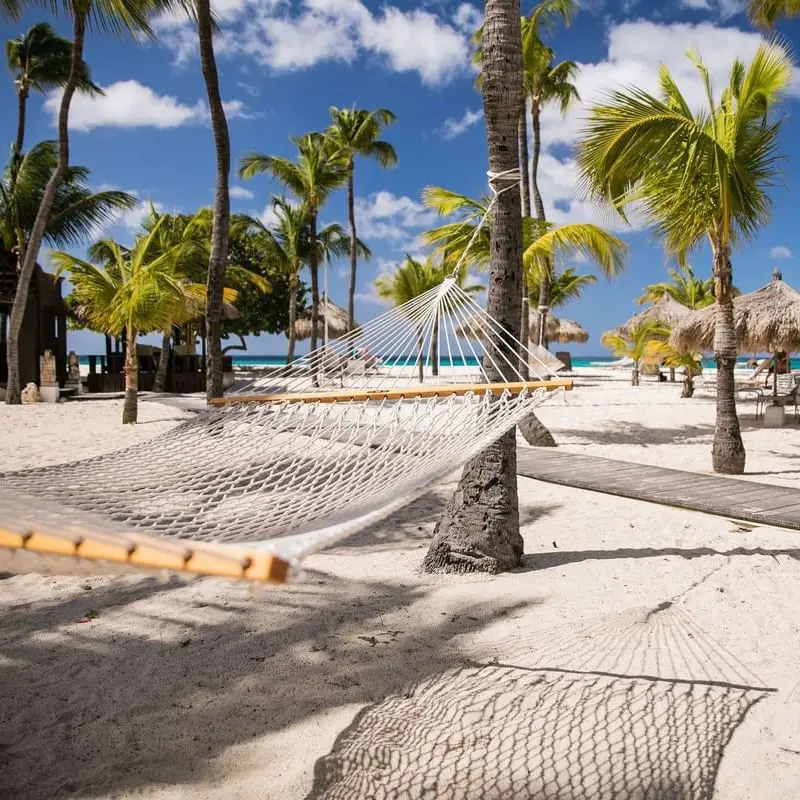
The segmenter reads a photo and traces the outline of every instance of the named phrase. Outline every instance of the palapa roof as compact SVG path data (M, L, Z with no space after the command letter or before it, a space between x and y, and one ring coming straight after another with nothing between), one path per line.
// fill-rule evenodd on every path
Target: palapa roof
M548 342L571 343L584 343L588 341L589 333L577 322L573 320L563 319L548 313L546 321L545 337ZM532 341L537 342L540 323L540 314L538 310L532 309L530 313L530 336Z
M626 338L630 335L630 331L646 321L654 321L662 324L672 329L693 315L694 311L676 300L666 292L653 305L634 315L627 321L611 332Z
M783 281L780 272L776 270L773 280L756 291L734 298L734 323L739 350L772 352L783 350L791 352L800 350L800 293ZM716 306L711 306L691 313L690 317L673 329L670 341L675 348L682 350L713 350Z
M321 340L324 336L326 317L328 328L328 338L333 339L344 336L348 331L348 312L333 302L322 300L319 304L319 313L317 331L317 338ZM312 312L310 306L300 314L295 322L295 333L297 338L301 340L310 338L312 330L311 319Z

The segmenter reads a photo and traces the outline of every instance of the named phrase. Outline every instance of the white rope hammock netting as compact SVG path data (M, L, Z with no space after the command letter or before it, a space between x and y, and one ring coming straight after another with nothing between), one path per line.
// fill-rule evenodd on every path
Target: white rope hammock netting
M450 277L439 286L261 379L174 429L140 445L88 460L0 475L0 568L15 572L84 569L80 558L98 559L119 567L165 568L195 573L280 581L304 557L391 513L496 440L567 381L542 381L548 369L475 303Z

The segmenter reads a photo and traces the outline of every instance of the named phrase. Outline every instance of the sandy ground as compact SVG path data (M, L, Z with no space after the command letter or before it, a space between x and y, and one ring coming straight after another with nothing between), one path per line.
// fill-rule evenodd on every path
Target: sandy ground
M708 798L761 800L797 798L800 784L800 550L797 533L774 529L736 530L726 520L520 479L520 497L526 555L522 569L496 578L422 575L418 569L451 482L437 487L389 520L306 562L306 581L289 588L258 590L218 580L179 581L142 578L7 576L0 580L0 797L330 798ZM709 392L681 402L678 386L647 384L635 391L620 380L587 377L567 399L542 408L541 415L566 450L708 472L714 408ZM0 463L7 469L84 457L150 438L188 414L153 402L142 403L141 424L122 429L120 401L0 408ZM796 485L800 429L765 430L753 424L743 413L749 479Z

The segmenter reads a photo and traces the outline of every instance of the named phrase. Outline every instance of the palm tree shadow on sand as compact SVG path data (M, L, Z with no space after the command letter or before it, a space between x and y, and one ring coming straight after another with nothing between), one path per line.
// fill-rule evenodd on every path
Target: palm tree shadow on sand
M425 798L473 799L624 800L710 800L725 747L751 707L772 691L669 601L655 608L630 611L576 631L575 626L543 632L533 638L517 635L478 646L482 657L495 652L490 662L439 674L362 711L338 738L331 752L316 763L313 787L307 800L367 797L413 800Z

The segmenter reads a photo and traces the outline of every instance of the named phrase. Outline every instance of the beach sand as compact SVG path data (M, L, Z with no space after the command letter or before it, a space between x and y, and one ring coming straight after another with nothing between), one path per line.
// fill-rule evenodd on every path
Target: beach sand
M427 576L418 571L437 518L454 484L445 481L392 518L307 561L303 584L265 590L213 579L10 576L0 580L0 797L296 798L312 796L521 798L533 769L543 798L721 798L725 800L796 799L800 785L800 549L797 532L763 528L743 532L724 519L519 479L525 551L524 568L501 576ZM714 408L712 392L701 388L693 401L679 400L680 385L646 383L637 390L626 384L627 374L586 373L574 392L541 408L541 416L565 450L709 473ZM86 457L151 438L189 413L148 400L135 427L121 427L121 400L8 408L0 404L0 462L4 470ZM764 431L742 407L749 479L798 486L798 426ZM339 768L354 781L335 795L322 791ZM336 747L343 756L316 767L346 732Z

